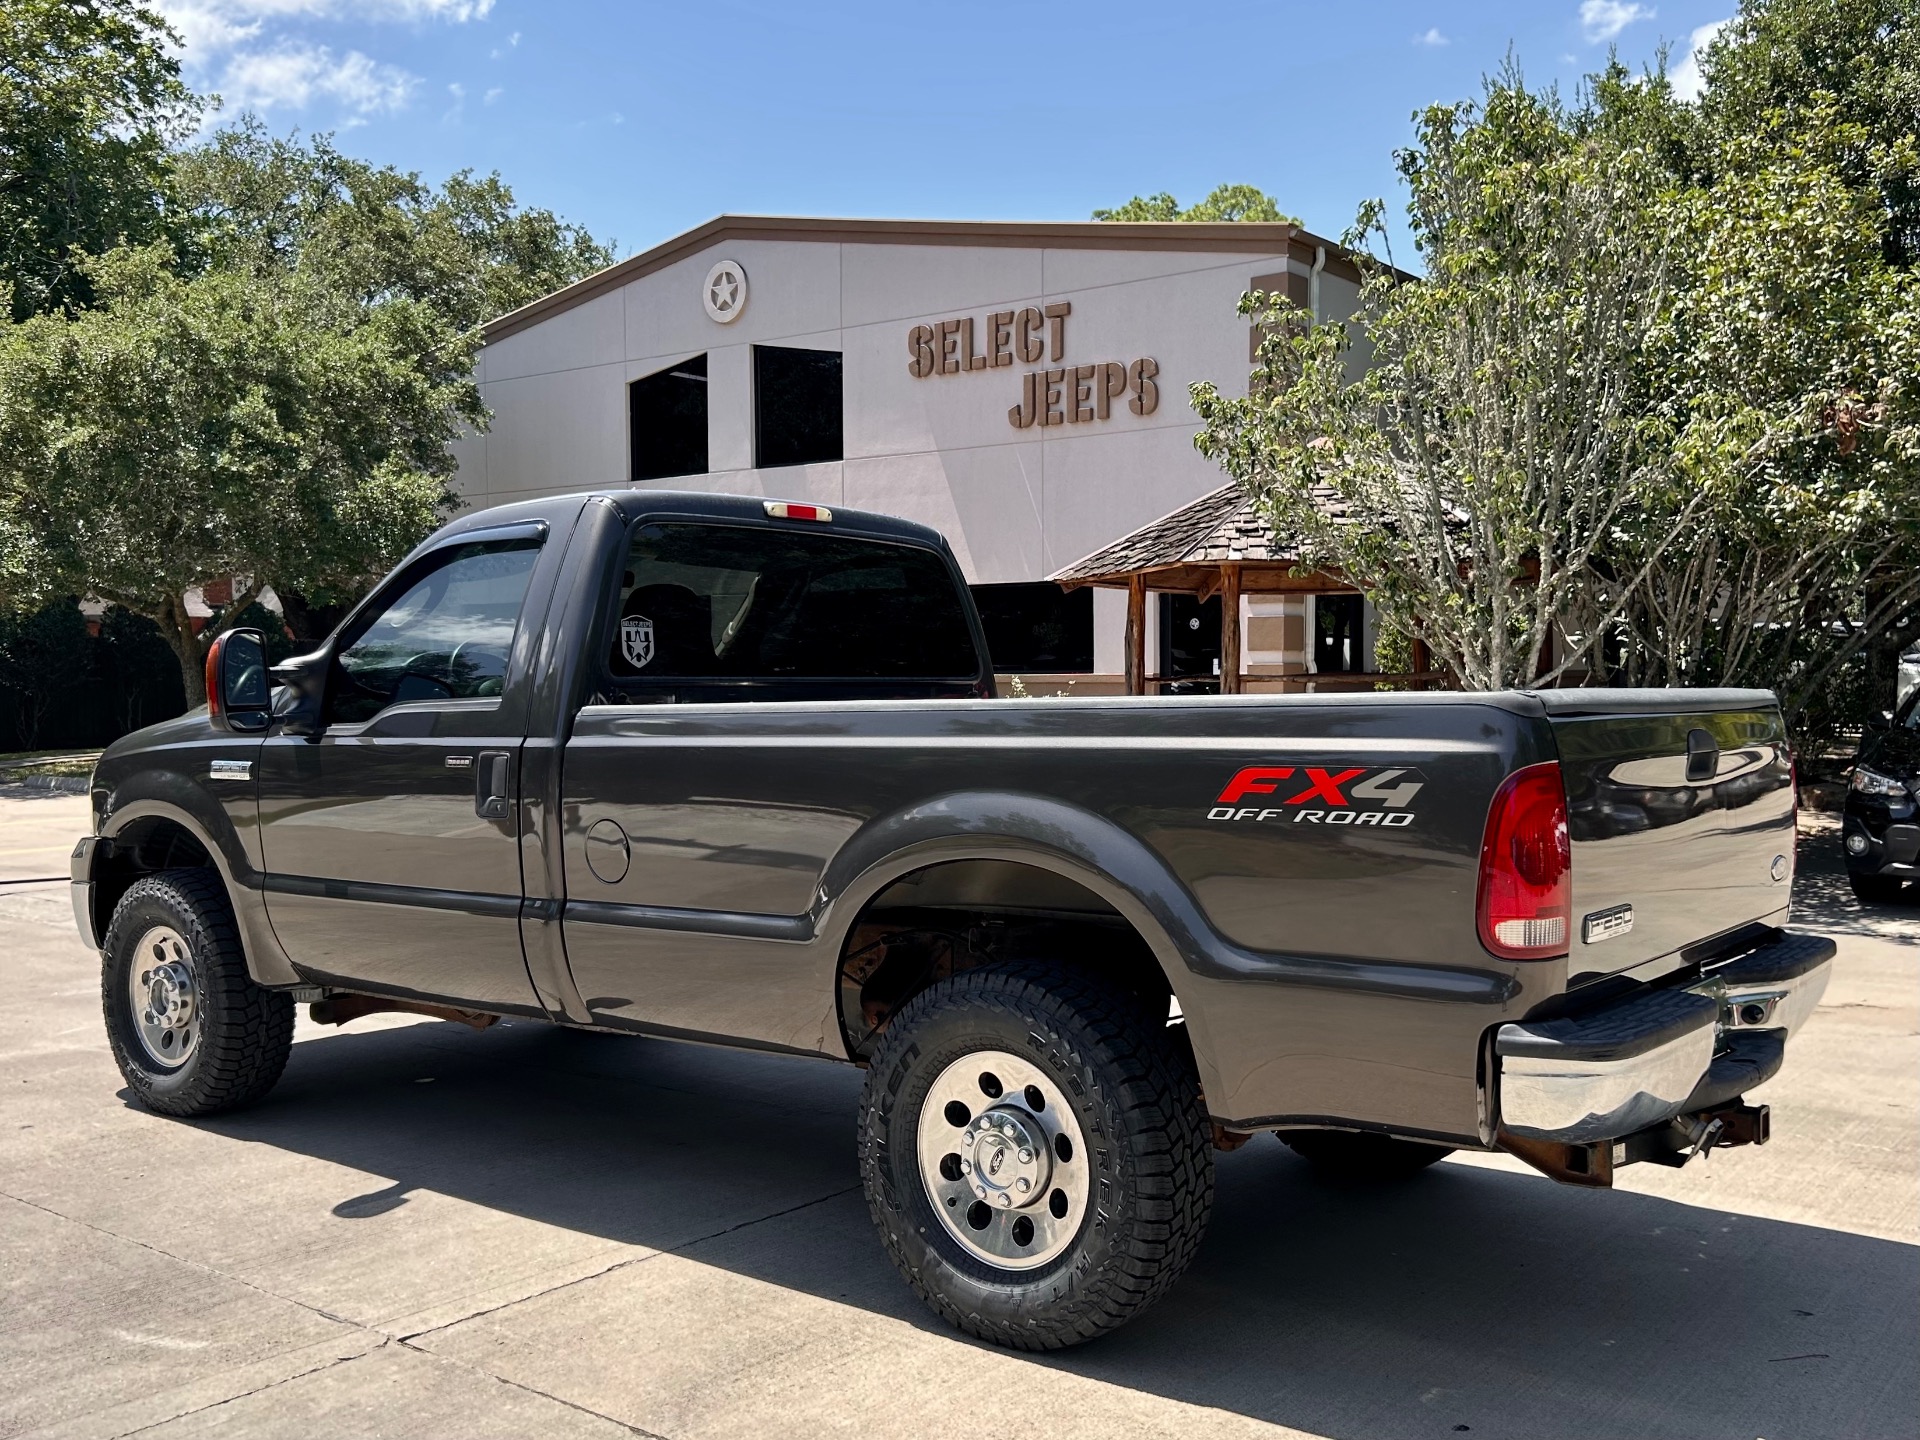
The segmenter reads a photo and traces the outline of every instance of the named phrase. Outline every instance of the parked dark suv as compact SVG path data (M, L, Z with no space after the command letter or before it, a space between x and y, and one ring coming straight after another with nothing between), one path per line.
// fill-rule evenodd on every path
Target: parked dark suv
M1920 690L1915 690L1890 718L1870 722L1857 751L1845 806L1844 841L1850 883L1857 898L1870 904L1894 901L1906 882L1920 881Z

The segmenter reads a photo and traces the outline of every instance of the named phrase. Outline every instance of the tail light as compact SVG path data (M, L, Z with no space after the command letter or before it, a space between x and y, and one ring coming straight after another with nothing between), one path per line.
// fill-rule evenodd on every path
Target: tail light
M1571 918L1571 859L1566 798L1559 764L1548 762L1527 767L1508 776L1491 803L1481 852L1478 898L1478 929L1484 947L1505 959L1543 959L1568 953Z

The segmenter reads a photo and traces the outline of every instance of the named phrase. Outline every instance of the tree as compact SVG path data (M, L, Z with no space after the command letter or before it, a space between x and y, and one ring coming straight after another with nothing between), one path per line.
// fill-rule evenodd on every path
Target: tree
M97 255L122 240L140 244L162 235L170 211L168 147L188 132L202 105L183 85L169 44L175 39L157 14L132 0L10 0L0 8L0 280L11 286L5 307L16 321L39 311L84 306L90 299L86 277L74 255Z
M178 157L178 183L190 248L187 263L266 276L298 270L328 288L344 305L363 308L403 298L429 306L457 330L468 330L614 262L609 247L542 208L521 206L499 176L460 171L437 190L415 174L342 155L329 136L275 138L251 116Z
M1222 184L1203 200L1183 210L1171 194L1164 192L1145 197L1137 195L1117 208L1093 210L1092 218L1097 221L1254 221L1299 223L1280 211L1274 199L1254 186Z
M80 265L95 303L72 315L34 317L0 337L0 604L28 605L58 586L96 595L153 620L175 654L190 704L203 698L204 645L271 584L306 640L443 519L452 505L450 441L487 420L470 373L481 322L610 261L606 247L544 210L520 207L497 176L458 175L437 191L413 175L342 156L327 138L273 140L251 120L176 159L174 229L181 243L121 247ZM191 586L233 575L251 586L197 632L183 596Z
M68 595L32 611L10 615L0 612L0 692L9 697L14 730L22 747L30 750L40 743L42 728L49 709L86 676L90 635L74 598Z
M250 576L251 586L227 611L236 614L276 579L294 588L363 583L383 571L441 519L449 505L450 444L460 426L484 420L470 372L473 335L460 336L425 304L398 298L373 307L354 325L340 323L339 298L296 274L267 277L216 269L186 278L171 269L172 253L160 245L115 251L88 266L98 303L73 317L39 316L11 328L0 348L0 592L18 603L57 587L92 593L156 622L178 660L189 704L204 700L203 641L187 612L183 593L205 579Z
M1888 264L1909 269L1920 259L1920 149L1915 133L1920 121L1920 7L1911 0L1742 0L1738 13L1721 28L1700 61L1703 87L1698 109L1705 124L1723 146L1761 133L1807 134L1834 123L1848 128L1845 143L1827 143L1829 163L1850 190L1875 192L1884 208L1883 248Z
M1578 665L1623 605L1636 577L1597 578L1619 526L1652 498L1675 495L1667 454L1632 409L1638 359L1671 309L1670 263L1665 245L1644 219L1658 177L1650 157L1574 136L1557 99L1533 92L1511 71L1488 84L1484 104L1436 105L1419 116L1417 144L1397 156L1426 280L1412 283L1389 266L1367 262L1355 320L1317 324L1277 296L1248 295L1241 308L1266 326L1248 396L1231 397L1209 383L1193 387L1198 447L1250 490L1279 533L1298 541L1307 564L1335 569L1371 593L1386 625L1424 643L1469 688L1497 688L1553 679ZM1663 555L1696 501L1653 509L1642 565ZM1378 204L1364 208L1350 244L1386 243ZM1371 367L1353 379L1349 364L1356 333L1371 353ZM1576 613L1591 621L1583 634L1565 635Z

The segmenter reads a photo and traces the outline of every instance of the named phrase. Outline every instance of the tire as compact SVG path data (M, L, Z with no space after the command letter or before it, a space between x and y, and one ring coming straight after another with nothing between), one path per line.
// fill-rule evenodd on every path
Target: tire
M1372 1184L1389 1183L1408 1180L1453 1152L1451 1147L1399 1139L1377 1134L1326 1130L1279 1132L1279 1139L1327 1178L1350 1183Z
M208 1116L252 1103L272 1088L285 1066L292 1041L294 1008L289 996L257 986L248 974L232 908L216 873L203 869L176 869L142 877L127 890L116 907L103 950L102 995L105 1024L113 1055L129 1088L146 1108L175 1117Z
M1082 1343L1127 1323L1170 1289L1198 1252L1214 1199L1212 1140L1190 1055L1160 1013L1085 976L1048 965L1020 965L967 971L915 995L894 1017L874 1057L863 1094L858 1161L872 1216L888 1255L933 1312L968 1334L1012 1348L1042 1352ZM989 1185L1018 1186L1031 1173L1038 1186L1023 1198ZM979 1167L960 1174L961 1149L980 1159ZM964 1130L955 1103L973 1112Z
M1848 873L1849 884L1857 900L1864 904L1890 904L1898 902L1905 883L1898 877L1861 875L1856 873Z

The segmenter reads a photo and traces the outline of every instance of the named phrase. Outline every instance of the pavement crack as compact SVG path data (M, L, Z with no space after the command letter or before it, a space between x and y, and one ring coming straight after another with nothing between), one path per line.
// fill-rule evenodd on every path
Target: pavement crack
M398 1337L401 1343L413 1348L414 1341L495 1313L542 1298L664 1256L683 1254L694 1247L718 1238L821 1205L859 1191L863 1187L855 1184L765 1215L759 1216L692 1238L678 1245L617 1261L593 1271L500 1303L479 1309L455 1319Z
M520 1391L552 1402L574 1411L612 1424L643 1440L668 1440L664 1436L548 1391L505 1377L490 1369L414 1345L404 1338L396 1342L402 1347L431 1361L450 1365Z
M385 1336L378 1329L288 1295L284 1295L234 1273L176 1253L143 1240L102 1227L9 1192L0 1191L0 1197L118 1242L131 1245L175 1263L238 1285L264 1297L293 1306L327 1320L367 1334Z
M333 1357L325 1361L200 1406L190 1408L127 1431L117 1432L113 1440L125 1440L195 1415L206 1414L255 1395L261 1394L294 1381L324 1372L372 1354L393 1342L383 1338L377 1345L350 1355Z

